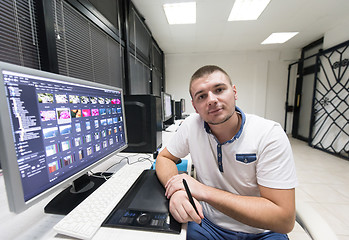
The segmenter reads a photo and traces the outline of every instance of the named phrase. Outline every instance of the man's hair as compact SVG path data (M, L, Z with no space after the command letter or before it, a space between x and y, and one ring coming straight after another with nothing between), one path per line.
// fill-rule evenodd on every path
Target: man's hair
M192 76L190 81L189 90L190 96L191 94L191 86L193 81L197 79L211 74L216 71L219 71L226 75L231 85L232 85L232 82L228 74L221 68L217 66L213 65L207 65L198 69Z

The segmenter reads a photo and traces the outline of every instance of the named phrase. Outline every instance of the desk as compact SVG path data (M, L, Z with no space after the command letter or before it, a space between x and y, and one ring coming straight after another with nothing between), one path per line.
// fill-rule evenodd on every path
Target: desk
M0 239L7 240L14 239L19 240L42 239L71 239L65 236L56 234L52 227L64 217L60 215L45 214L43 209L46 204L63 189L63 187L50 195L40 202L34 205L27 210L19 214L14 214L9 211L3 176L0 176ZM133 239L147 239L151 240L162 239L177 240L186 238L186 224L183 224L181 233L180 235L134 230L130 230L115 228L109 228L101 227L94 237L93 239ZM102 171L119 162L122 157L119 156L129 156L131 162L136 162L139 157L147 157L150 155L142 154L135 156L135 154L120 153L118 156L114 156L109 159L92 170L95 172ZM143 162L136 163L138 167L146 169L150 168L151 164L148 160ZM127 162L122 162L121 165L117 165L109 170L111 171L117 171L117 169L123 166Z

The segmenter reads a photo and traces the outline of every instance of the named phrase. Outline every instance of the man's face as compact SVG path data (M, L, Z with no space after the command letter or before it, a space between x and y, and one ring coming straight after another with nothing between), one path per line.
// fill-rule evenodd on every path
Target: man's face
M193 106L198 114L200 115L203 120L212 125L217 125L225 122L229 120L233 114L235 110L235 101L237 97L235 86L232 86L227 76L223 73L219 71L216 71L211 74L197 79L193 81L190 89L192 97L192 102Z

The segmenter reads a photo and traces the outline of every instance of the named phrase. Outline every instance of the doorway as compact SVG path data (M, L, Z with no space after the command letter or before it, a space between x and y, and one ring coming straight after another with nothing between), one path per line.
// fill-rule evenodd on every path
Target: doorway
M293 106L286 106L287 112L293 112L292 125L292 137L308 142L310 138L311 126L312 106L314 87L315 75L318 70L316 67L316 57L318 53L322 48L323 44L323 38L322 38L310 44L302 49L301 59L296 63L290 65L289 70L290 71L295 68L297 68L296 83ZM291 74L289 72L289 79ZM287 91L290 92L290 89Z

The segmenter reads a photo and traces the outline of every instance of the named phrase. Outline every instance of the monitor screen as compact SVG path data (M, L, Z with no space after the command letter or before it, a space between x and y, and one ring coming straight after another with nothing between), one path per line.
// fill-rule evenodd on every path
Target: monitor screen
M41 71L0 62L0 143L1 159L8 198L11 211L16 212L22 211L40 199L40 197L62 184L71 181L80 176L115 152L120 151L127 147L127 143L124 114L123 95L122 89Z
M168 120L173 116L171 102L172 98L170 94L163 92L162 93L162 101L163 117L163 121L167 121Z

